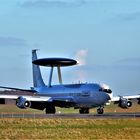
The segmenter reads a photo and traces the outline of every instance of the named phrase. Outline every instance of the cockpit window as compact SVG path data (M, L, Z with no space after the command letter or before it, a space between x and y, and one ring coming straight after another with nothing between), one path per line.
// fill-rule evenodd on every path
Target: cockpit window
M112 90L110 89L101 89L103 88L99 89L99 91L105 92L108 93L112 93Z

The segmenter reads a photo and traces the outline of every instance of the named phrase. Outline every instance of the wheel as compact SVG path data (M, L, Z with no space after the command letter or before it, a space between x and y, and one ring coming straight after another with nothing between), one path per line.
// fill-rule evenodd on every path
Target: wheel
M55 106L48 106L45 111L46 111L46 114L55 114L56 112Z
M102 108L98 108L97 111L98 114L103 114L104 113L104 109Z
M79 111L80 114L89 114L89 108L80 108Z

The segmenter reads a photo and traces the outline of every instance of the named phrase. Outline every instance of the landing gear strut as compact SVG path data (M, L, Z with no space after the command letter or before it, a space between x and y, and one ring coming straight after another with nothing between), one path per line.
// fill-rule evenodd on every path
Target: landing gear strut
M79 111L80 114L89 114L89 108L80 108Z
M103 107L101 107L97 109L97 113L99 114L103 114L104 112L104 111Z
M48 114L55 114L56 112L55 106L47 106L45 111L47 115Z

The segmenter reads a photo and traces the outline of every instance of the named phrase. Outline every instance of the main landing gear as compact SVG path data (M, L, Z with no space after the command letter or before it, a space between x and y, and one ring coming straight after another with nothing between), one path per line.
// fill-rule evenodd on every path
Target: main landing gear
M79 111L80 114L89 114L89 108L80 108Z
M56 112L55 106L47 106L45 111L47 115L48 114L55 114Z
M101 107L97 109L97 113L99 114L103 114L104 113L104 109L105 108Z
M89 108L80 108L79 111L80 114L89 114ZM104 107L99 107L97 110L98 115L99 114L103 114L104 112Z

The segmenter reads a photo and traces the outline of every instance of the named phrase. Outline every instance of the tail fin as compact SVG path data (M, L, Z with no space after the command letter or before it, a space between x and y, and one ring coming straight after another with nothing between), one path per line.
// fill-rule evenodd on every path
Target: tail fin
M42 78L39 66L34 64L32 64L33 72L33 81L34 87L41 87L45 86L45 84ZM36 50L32 50L32 61L37 60L37 56L36 51L38 50L34 49Z

